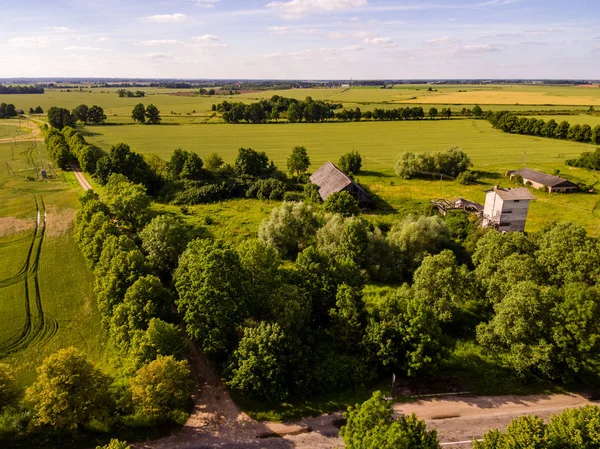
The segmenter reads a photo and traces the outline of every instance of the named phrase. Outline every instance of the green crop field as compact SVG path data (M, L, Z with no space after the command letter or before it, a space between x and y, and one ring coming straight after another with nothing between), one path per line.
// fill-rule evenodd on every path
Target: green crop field
M40 144L39 153L29 141L15 144L0 144L0 249L0 343L0 361L11 364L16 370L19 384L27 385L33 381L36 369L45 357L62 347L75 346L86 352L91 359L100 362L104 361L103 348L104 339L93 293L93 277L74 240L72 225L78 192L74 177L69 173L45 181L37 180L39 162L48 167L44 157L45 149Z
M139 125L86 127L83 132L88 133L88 140L106 150L114 143L123 142L130 144L133 150L144 154L155 153L168 160L175 147L193 151L205 156L213 152L219 152L226 162L232 163L239 147L248 147L265 152L280 168L285 169L286 159L294 145L304 145L308 150L314 170L328 160L337 161L343 153L357 149L364 157L364 172L358 179L377 194L394 210L404 213L413 210L423 210L431 199L463 197L483 203L486 189L497 183L509 185L503 175L507 170L522 167L525 160L528 167L550 172L558 168L562 175L574 181L596 182L600 180L595 173L566 166L565 160L594 149L592 145L536 137L507 134L493 128L484 120L425 120L418 122L388 122L248 125L173 125L147 126ZM456 182L427 180L400 180L393 172L394 161L401 151L425 152L438 151L454 145L459 146L469 154L476 169L484 173L479 184L467 187ZM554 219L576 220L593 233L600 224L600 216L596 215L598 196L584 193L564 195L535 192L538 200L532 205L527 230L531 231ZM197 206L201 209L209 206Z

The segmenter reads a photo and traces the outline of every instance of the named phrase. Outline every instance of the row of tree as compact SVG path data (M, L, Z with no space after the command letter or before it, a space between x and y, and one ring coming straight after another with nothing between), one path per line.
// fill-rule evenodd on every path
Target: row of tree
M1 103L0 104L0 118L8 118L15 117L17 114L16 109L14 104L8 104L3 102Z
M124 89L119 89L117 92L119 97L122 98L136 98L145 97L145 93L146 92L137 90L135 92Z
M11 85L4 85L0 84L0 94L44 94L44 87L33 86Z
M139 103L133 108L131 117L134 121L141 124L159 124L161 121L160 112L157 107L152 104L145 106L141 103Z
M30 107L29 112L31 114L43 114L43 108L42 110L41 106L37 106L36 108Z
M50 157L60 168L67 168L71 162L77 161L82 170L91 174L95 174L97 162L101 155L99 150L95 147L87 143L82 135L73 128L68 126L62 128L62 132L56 128L43 125L42 128L45 138L45 144Z
M582 125L576 124L571 126L569 122L565 121L558 123L552 118L547 122L541 119L520 117L509 111L501 111L491 112L486 113L486 117L495 128L500 129L505 132L570 140L587 143L600 144L600 124L592 129L591 126L586 124Z
M79 121L87 125L101 125L107 120L103 110L100 106L94 105L90 107L82 103L71 111L65 108L57 107L50 107L47 112L49 125L61 131L66 126L75 127L78 121Z

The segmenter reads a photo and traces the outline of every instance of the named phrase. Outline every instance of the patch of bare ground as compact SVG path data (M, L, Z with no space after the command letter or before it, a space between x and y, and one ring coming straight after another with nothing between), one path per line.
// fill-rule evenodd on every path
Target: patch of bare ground
M27 231L28 230L33 228L35 224L35 219L23 219L12 217L0 217L0 237L2 237Z
M58 210L57 208L49 207L47 213L46 237L59 237L65 234L73 225L75 213L75 209L66 209Z

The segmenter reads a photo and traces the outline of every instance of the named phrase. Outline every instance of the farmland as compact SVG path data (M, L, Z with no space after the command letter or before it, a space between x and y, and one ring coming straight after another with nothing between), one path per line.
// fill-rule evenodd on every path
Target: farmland
M93 360L103 361L102 337L99 324L99 318L92 292L92 276L74 241L72 223L77 200L76 184L71 174L66 173L45 182L26 179L30 176L35 179L37 171L30 165L41 160L44 165L44 148L40 145L40 155L35 151L31 152L32 145L29 141L15 144L8 143L0 144L0 159L3 165L0 180L0 295L0 352L3 361L15 367L19 384L25 386L33 381L36 369L45 357L62 347L75 346L85 351ZM15 174L7 172L6 161Z

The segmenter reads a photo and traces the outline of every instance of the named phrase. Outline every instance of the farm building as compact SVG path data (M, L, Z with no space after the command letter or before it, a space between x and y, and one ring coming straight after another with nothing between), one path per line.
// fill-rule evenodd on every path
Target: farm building
M545 173L532 170L527 168L506 172L512 178L517 175L520 175L523 179L524 184L528 184L537 189L541 189L546 190L551 193L568 193L578 191L579 187L572 182L557 176L549 175Z
M369 205L372 201L368 194L353 180L330 161L329 161L322 166L310 177L310 181L319 187L319 193L324 202L332 193L346 190L362 205Z
M482 227L494 227L500 231L513 232L523 232L524 230L530 201L536 199L527 188L501 188L496 186L492 189L487 191L484 209Z

